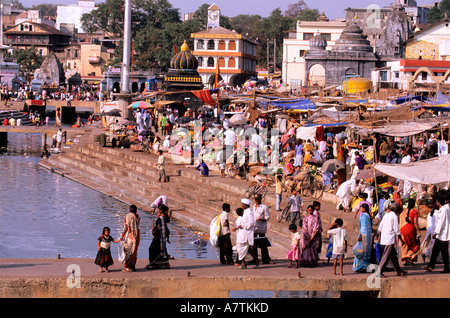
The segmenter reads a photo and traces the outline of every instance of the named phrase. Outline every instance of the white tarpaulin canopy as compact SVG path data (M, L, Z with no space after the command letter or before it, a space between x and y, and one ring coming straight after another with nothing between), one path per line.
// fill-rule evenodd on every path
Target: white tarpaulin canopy
M405 122L401 124L393 124L387 125L383 127L373 129L373 132L378 133L384 135L398 137L405 137L415 135L430 129L440 124L437 122L423 123L417 122Z
M415 183L424 184L436 184L450 182L450 155L446 155L440 157L413 162L405 164L387 164L379 163L374 166L375 169L387 175Z

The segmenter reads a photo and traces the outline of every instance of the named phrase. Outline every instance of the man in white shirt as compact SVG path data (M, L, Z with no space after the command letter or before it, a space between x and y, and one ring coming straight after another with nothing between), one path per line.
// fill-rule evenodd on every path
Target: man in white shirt
M219 249L220 261L221 264L232 264L233 262L232 256L233 250L232 252L231 234L229 222L229 214L231 210L230 204L224 203L222 206L222 212L220 216L221 229L218 238Z
M384 216L378 227L378 232L380 240L380 243L384 248L383 254L379 266L379 273L383 278L383 272L390 259L392 262L394 267L397 272L397 276L405 276L407 272L401 269L399 263L398 258L398 254L395 246L397 238L403 242L403 240L400 233L398 217L396 213L399 207L399 203L392 203L388 208L387 212Z
M250 247L254 245L254 217L253 212L250 207L251 203L249 199L243 198L245 199L241 199L243 214L242 212L242 217L238 217L236 221L236 226L232 231L237 231L236 240L236 245L238 256L236 264L240 268L246 268L245 257Z
M448 246L450 238L450 213L447 206L445 200L447 199L443 196L439 195L436 200L436 205L439 209L436 215L436 225L433 236L432 236L435 240L433 245L431 257L429 262L425 269L431 272L434 268L440 252L441 253L444 265L444 269L441 273L450 273L449 262L449 253Z
M162 150L159 150L158 153L158 160L156 168L158 172L158 182L166 182L165 163L165 157Z
M233 129L226 129L223 134L224 136L224 141L225 149L226 159L227 161L229 157L233 155L236 138L236 135Z
M270 219L270 215L268 206L262 203L262 197L259 193L255 198L256 203L253 207L254 221L254 231L255 245L250 249L250 253L253 258L252 262L256 263L256 267L259 265L258 252L259 247L261 251L262 264L271 264L271 259L269 255L267 245L266 246L267 239L264 238L267 232L267 223ZM263 238L258 241L257 237ZM257 242L261 242L260 244L256 244Z

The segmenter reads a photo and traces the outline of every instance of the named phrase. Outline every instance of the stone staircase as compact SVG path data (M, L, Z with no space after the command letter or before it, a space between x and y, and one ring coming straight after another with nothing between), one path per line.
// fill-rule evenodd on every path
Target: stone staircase
M79 132L78 136L68 136L68 138L76 138L80 141L69 148L63 148L61 154L55 154L46 160L40 161L42 166L113 197L130 204L136 204L142 211L149 211L150 204L159 196L163 194L167 196L170 209L173 217L178 220L205 233L209 233L209 225L212 219L222 211L221 206L225 201L232 206L231 221L234 222L236 215L234 211L240 204L240 200L250 182L228 178L221 178L217 171L212 170L209 177L201 177L199 172L192 166L171 164L170 159L166 161L166 173L170 178L170 182L158 183L156 167L157 156L127 149L101 147L95 140L95 136L102 133L94 129ZM268 226L268 236L272 243L271 253L274 257L285 258L291 241L291 234L288 230L288 225L284 222L279 223L276 219L275 204L275 189L270 187L263 202L269 206L271 213L271 219ZM344 219L345 227L349 233L349 243L353 246L358 230L357 220L353 220L353 215L337 215L342 212L335 210L335 204L323 201L321 214L324 232L334 220L338 216ZM304 198L305 206L312 203L312 199ZM283 197L283 203L286 204L287 199Z

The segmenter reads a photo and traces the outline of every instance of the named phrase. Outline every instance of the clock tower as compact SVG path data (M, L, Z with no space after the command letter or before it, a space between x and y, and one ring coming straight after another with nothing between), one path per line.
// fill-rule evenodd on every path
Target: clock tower
M219 26L220 16L220 9L215 3L209 7L208 10L207 28L212 28L217 27Z

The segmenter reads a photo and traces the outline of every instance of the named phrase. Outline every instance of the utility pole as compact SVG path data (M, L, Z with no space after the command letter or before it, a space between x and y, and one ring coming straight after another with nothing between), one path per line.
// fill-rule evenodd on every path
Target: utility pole
M130 76L131 48L131 0L125 0L124 7L124 25L123 48L123 56L121 72L121 88L120 93L114 94L119 97L119 109L121 110L121 114L122 118L128 118L130 113L132 112L128 110L128 106L131 102L132 95L130 88Z
M268 39L267 42L267 68L269 76L269 78L271 77L270 74L271 72L272 74L275 72L276 68L276 40L274 39ZM272 72L270 71L271 69L272 67Z

